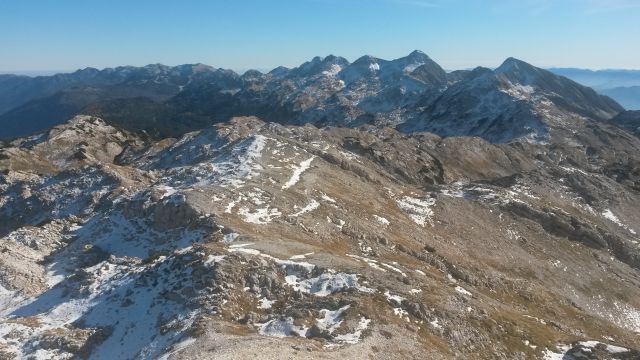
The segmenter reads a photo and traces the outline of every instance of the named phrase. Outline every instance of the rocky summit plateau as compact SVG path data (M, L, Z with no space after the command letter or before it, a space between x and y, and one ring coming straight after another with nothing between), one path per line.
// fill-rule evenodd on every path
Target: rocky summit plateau
M239 74L202 65L125 67L35 78L0 76L0 81L0 230L0 359L625 359L640 359L640 116L607 97L563 77L510 57L499 68L447 72L422 52L391 61L365 56L351 63L342 57L316 58L296 68Z

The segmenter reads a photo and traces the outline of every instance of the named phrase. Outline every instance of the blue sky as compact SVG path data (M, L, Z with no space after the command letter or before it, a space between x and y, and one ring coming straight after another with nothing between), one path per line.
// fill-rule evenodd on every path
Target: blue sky
M543 67L619 68L640 69L640 0L230 0L226 1L106 0L0 0L0 72L29 72L78 69L89 66L100 68L121 65L141 65L158 62L170 65L200 62L219 67L238 69L256 68L269 69L278 65L295 66L317 55L340 54L352 61L364 54L390 59L402 56L415 49L421 49L448 70L481 66L496 67L507 57L513 56Z

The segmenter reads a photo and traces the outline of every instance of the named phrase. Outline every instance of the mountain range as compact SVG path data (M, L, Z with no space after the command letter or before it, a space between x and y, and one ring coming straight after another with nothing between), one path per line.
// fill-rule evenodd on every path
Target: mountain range
M352 63L338 56L318 57L296 68L239 74L202 65L125 67L35 78L9 76L1 77L0 156L0 358L73 359L345 359L640 359L640 112L626 110L614 100L565 77L509 57L499 68L447 72L419 50L405 57L389 61L365 55Z
M395 127L403 131L427 130L443 136L462 135L478 136L493 142L507 142L515 138L527 136L533 139L543 139L548 130L545 99L560 111L607 121L625 110L616 102L570 80L511 58L495 70L480 68L470 71L446 72L425 54L418 50L404 57L390 61L364 55L352 63L338 56L317 57L293 69L279 67L265 74L257 71L248 71L241 75L230 70L218 69L199 64L173 67L150 65L141 68L123 67L102 70L86 69L72 73L36 78L9 76L0 76L0 138L6 139L38 133L63 122L74 115L84 113L101 117L113 124L132 131L143 131L155 138L180 135L237 116L257 116L265 120L285 124L310 124L355 127L366 124Z

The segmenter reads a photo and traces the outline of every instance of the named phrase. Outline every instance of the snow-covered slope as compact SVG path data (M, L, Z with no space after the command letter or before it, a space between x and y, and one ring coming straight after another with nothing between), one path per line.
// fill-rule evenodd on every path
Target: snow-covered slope
M425 110L417 120L409 120L399 127L404 131L431 131L443 136L479 136L491 142L507 142L521 138L539 142L548 140L550 131L556 128L566 128L567 123L576 128L583 127L587 119L600 121L610 119L622 111L622 107L609 98L597 94L591 89L542 69L537 68L517 59L510 58L494 71L480 67L466 75L464 79L452 85L431 105Z
M264 77L265 86L239 93L237 97L244 102L244 98L276 100L268 105L269 109L280 108L287 110L288 118L272 118L273 115L282 117L282 113L270 114L268 110L264 112L268 119L280 122L300 124L306 123L331 125L354 126L365 123L373 123L386 125L399 123L422 102L438 93L446 84L446 72L424 53L415 51L405 57L390 61L368 56L363 56L350 64L346 59L334 56L323 58L318 57L292 70L282 77Z

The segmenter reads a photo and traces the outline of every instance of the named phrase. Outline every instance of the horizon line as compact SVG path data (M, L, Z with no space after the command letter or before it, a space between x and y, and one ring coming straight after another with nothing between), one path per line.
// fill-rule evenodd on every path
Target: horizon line
M61 74L70 74L79 71L89 69L95 69L99 71L121 67L129 67L140 68L153 65L159 65L171 67L175 67L185 65L203 65L211 67L215 69L231 70L241 75L250 70L255 70L265 74L284 65L278 65L274 67L259 67L239 68L215 66L202 62L188 62L170 65L160 62L152 62L141 65L126 65L104 66L88 66L71 69L37 69L5 70L0 69L0 75L10 75L34 77L43 76L51 76ZM521 60L528 63L533 66L548 70L576 70L597 72L612 71L623 71L640 72L640 68L616 68L612 67L596 68L573 66L538 66L527 61ZM499 67L500 65L493 67L479 65L477 66L454 69L442 68L447 72L462 70L472 70L479 67L485 67L493 70ZM318 57L323 59L329 56L341 56L330 54L326 56L315 56L306 62ZM296 68L305 63L305 61L299 65L290 67L284 66L290 69ZM351 61L344 57L350 64L357 60ZM393 61L385 59L374 57L378 59L388 61ZM373 56L371 55L362 55L364 56Z
M10 75L32 77L42 77L59 75L64 74L71 74L75 72L87 69L95 69L99 71L121 67L129 66L137 68L141 68L148 65L152 65L156 64L165 65L160 63L150 63L150 64L138 66L134 65L124 65L112 67L111 66L103 67L102 68L89 66L72 70L20 70L10 71L0 70L0 76L6 75ZM640 72L640 68L595 68L573 67L560 67L556 66L546 67L533 66L548 70L575 70L596 72L617 71ZM219 67L214 67L212 68L227 70L231 70L240 75L241 75L251 70L258 71L264 74L268 73L276 68L243 68L239 69ZM449 69L443 68L446 72L461 71L469 71L479 67L484 67L493 70L499 66L494 67L476 66L478 67L473 67L458 69ZM167 65L165 66L174 67L186 64L179 64L177 65Z

